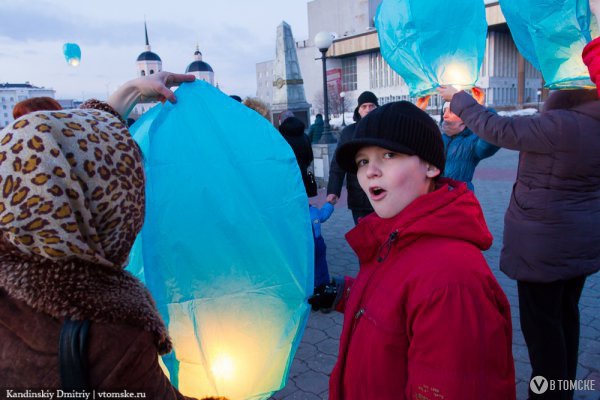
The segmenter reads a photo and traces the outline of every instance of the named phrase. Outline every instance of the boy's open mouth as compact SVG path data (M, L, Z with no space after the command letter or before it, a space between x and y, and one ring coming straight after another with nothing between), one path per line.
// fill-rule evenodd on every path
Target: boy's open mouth
M378 187L373 187L369 188L369 191L373 198L374 197L378 197L384 193L386 191L382 188Z

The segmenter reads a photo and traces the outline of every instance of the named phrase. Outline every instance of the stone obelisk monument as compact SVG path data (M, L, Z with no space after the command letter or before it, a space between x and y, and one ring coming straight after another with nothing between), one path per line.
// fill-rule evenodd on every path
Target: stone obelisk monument
M276 58L274 63L272 107L273 124L277 127L279 126L279 116L283 111L288 110L292 111L296 117L303 121L307 128L310 124L309 113L310 105L306 100L302 77L296 51L295 44L290 25L284 21L277 28L276 51Z

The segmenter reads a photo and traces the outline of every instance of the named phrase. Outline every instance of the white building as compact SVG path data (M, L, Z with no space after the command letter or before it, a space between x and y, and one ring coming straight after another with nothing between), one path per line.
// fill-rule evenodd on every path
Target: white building
M156 53L152 51L149 43L147 26L144 22L145 34L145 51L140 54L136 60L137 72L138 77L151 75L159 72L163 70L161 58ZM195 75L197 79L203 80L214 86L214 72L211 66L202 60L202 54L197 46L194 56L194 61L188 65L186 72ZM156 102L149 102L147 103L138 103L133 110L130 117L136 119L157 104Z
M37 87L32 85L28 82L20 84L8 83L0 84L0 129L4 128L14 121L12 111L14 107L18 102L35 97L46 97L55 98L55 90L42 87Z
M274 80L273 76L274 64L274 60L256 63L257 94L257 97L268 104L272 104L273 90L273 84Z
M296 41L297 52L303 78L307 101L313 104L313 113L322 112L323 96L322 67L319 50L314 47L313 40L316 34L321 31L334 32L336 37L327 54L327 78L330 103L330 113L335 114L342 110L336 110L336 102L330 99L337 99L342 91L346 94L346 110L352 110L359 94L368 89L379 97L381 105L394 100L410 100L408 88L400 76L390 68L381 55L374 18L381 0L314 0L307 3L309 40ZM497 1L485 1L488 30L485 55L478 83L486 92L486 103L495 107L516 107L528 103L536 104L539 100L538 93L542 86L541 74L518 53ZM266 70L269 60L256 65L257 73L257 97L269 104L271 100L269 92L262 89L272 85L272 76ZM438 95L431 97L429 107L433 110L442 105Z
M137 75L138 77L151 75L162 71L162 60L157 54L151 51L151 47L149 43L148 34L146 23L144 23L145 35L145 51L138 56L136 61L137 71ZM147 103L138 103L134 108L130 116L137 118L156 104L156 102L151 102Z

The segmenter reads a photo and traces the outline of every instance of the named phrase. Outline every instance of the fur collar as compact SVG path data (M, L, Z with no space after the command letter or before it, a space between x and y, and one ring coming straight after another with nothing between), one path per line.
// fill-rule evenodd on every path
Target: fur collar
M158 353L162 355L171 351L172 345L165 326L148 291L141 282L126 271L116 270L77 260L56 262L37 256L27 256L0 243L0 287L6 290L11 297L22 301L37 311L58 318L70 317L77 320L88 319L95 322L122 323L139 327L153 334Z

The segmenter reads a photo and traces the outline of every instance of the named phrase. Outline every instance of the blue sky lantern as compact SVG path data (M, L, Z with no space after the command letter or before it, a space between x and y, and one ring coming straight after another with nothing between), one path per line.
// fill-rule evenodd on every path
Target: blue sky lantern
M63 46L63 53L68 64L74 67L79 66L81 58L81 50L79 46L75 43L65 43Z
M584 47L594 37L598 36L598 27L595 20L591 15L588 0L500 0L500 6L506 19L519 52L536 68L541 71L545 82L545 87L552 89L561 89L586 87L591 88L596 86L590 81L588 70L582 61L581 54Z
M199 398L211 395L227 396L232 399L265 399L285 385L289 369L304 329L310 309L306 301L313 288L313 245L307 197L293 152L277 130L262 116L202 81L182 85L177 91L178 104L159 104L141 117L131 129L144 154L147 184L145 225L131 255L128 270L141 278L149 288L166 323L174 343L174 352L162 359L173 383L186 395Z
M478 0L448 0L441 2L434 2L419 0L383 0L378 9L375 22L377 28L382 56L392 69L398 73L408 85L411 96L419 97L436 93L434 89L440 85L453 85L459 88L474 86L483 60L487 30L484 1Z

